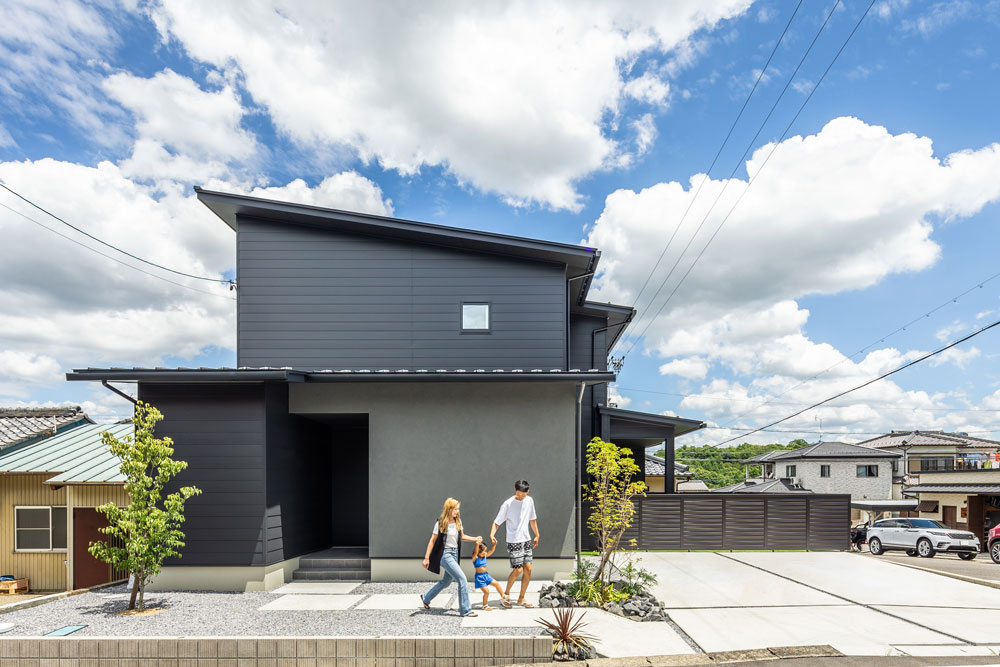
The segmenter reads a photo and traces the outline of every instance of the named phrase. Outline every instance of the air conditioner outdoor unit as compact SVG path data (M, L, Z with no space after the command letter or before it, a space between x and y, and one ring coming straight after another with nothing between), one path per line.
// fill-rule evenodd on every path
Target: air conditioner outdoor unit
M790 480L791 485L795 487L800 487L801 485L801 478L799 477L791 477Z

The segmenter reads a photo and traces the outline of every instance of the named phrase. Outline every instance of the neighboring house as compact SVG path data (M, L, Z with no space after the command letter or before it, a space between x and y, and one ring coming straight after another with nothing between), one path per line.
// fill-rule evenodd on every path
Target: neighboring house
M896 430L856 444L860 446L900 453L903 458L895 473L893 481L893 498L902 500L904 486L919 483L924 472L946 472L956 470L979 470L1000 467L1000 441L991 440L970 436L964 433L948 433L940 431Z
M366 557L372 580L427 577L420 563L429 527L448 495L461 499L465 528L471 534L486 534L499 503L512 494L515 479L529 479L543 537L534 557L536 577L568 570L580 537L579 490L585 467L584 446L594 435L630 448L641 461L646 447L663 443L667 453L663 488L672 488L674 438L705 426L702 422L607 407L608 352L636 314L631 307L591 302L586 298L601 255L597 249L200 190L198 198L236 232L237 281L237 369L84 369L67 374L70 380L137 383L138 397L164 412L157 434L173 438L176 458L190 463L177 482L197 484L204 492L187 503L183 558L169 561L155 585L174 588L269 589L294 576L307 555L334 547L354 547Z
M649 493L665 493L665 481L666 463L664 458L645 453L644 474ZM673 491L679 491L678 485L691 480L693 475L689 470L689 466L674 461L674 478Z
M119 470L120 460L109 452L102 442L101 433L107 430L119 437L132 433L132 424L101 425L86 423L42 439L7 448L0 455L0 573L28 579L32 590L61 590L90 587L117 579L109 566L94 559L87 551L90 542L107 538L97 531L107 522L94 508L112 501L123 506L128 502Z
M986 545L985 537L991 527L1000 524L1000 468L938 471L923 470L918 483L903 488L904 496L918 498L917 510L920 517L936 519L953 528L970 530L978 536L984 549Z
M813 493L810 489L806 489L792 484L790 480L785 478L771 479L765 479L758 478L754 479L748 479L733 485L712 489L712 493L761 493L772 494L776 493L791 494L809 494Z
M887 500L891 498L893 469L901 455L891 451L882 451L840 442L819 442L794 450L775 450L742 461L748 477L751 465L762 466L764 480L787 479L791 486L808 489L816 493L850 493L852 500Z
M93 423L78 405L68 407L44 408L0 408L0 451L13 446L32 442L84 424Z

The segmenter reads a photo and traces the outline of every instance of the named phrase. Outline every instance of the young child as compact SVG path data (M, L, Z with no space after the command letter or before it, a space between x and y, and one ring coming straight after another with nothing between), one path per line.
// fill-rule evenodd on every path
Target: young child
M482 591L483 595L483 601L482 608L485 612L493 609L488 606L489 590L489 586L493 586L501 596L501 604L505 607L511 607L508 597L504 593L502 587L487 573L487 558L492 554L496 547L495 543L489 550L484 542L477 545L476 557L473 563L475 570L475 579L474 584L476 589Z

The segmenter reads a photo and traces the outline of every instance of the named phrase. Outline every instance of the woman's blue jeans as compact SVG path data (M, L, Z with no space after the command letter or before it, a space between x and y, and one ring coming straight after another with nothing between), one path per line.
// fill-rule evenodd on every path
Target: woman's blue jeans
M456 549L445 549L442 556L441 565L443 572L442 578L422 597L423 601L428 604L453 581L458 585L459 603L459 612L462 617L468 615L471 611L468 588L468 580L465 574L461 569L458 562L458 554Z

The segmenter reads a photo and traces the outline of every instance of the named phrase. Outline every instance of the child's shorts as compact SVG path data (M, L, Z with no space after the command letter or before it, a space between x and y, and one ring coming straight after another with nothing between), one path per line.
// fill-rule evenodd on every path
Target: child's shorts
M489 586L493 582L493 578L489 575L488 571L483 573L475 573L474 587L477 589L483 588Z

